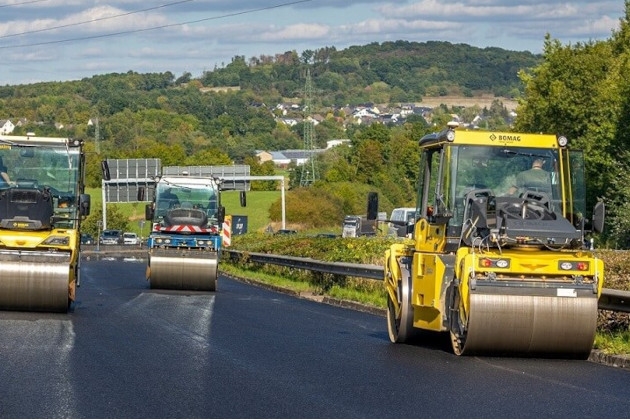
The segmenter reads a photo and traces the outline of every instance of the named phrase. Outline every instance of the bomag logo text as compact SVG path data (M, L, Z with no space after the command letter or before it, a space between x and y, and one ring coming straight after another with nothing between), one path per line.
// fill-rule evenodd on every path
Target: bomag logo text
M14 222L13 225L14 228L28 228L30 225L30 223L26 223Z
M495 138L500 141L521 141L521 136L509 136L502 134L499 135Z

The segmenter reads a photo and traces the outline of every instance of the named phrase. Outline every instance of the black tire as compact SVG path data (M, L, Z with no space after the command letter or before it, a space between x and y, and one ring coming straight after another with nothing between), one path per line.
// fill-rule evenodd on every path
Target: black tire
M397 314L393 301L388 293L388 308L387 312L388 330L390 341L394 343L405 343L410 341L414 334L413 320L414 316L413 308L411 304L411 292L412 282L408 271L404 267L400 267L402 278L398 280L397 292L399 312Z

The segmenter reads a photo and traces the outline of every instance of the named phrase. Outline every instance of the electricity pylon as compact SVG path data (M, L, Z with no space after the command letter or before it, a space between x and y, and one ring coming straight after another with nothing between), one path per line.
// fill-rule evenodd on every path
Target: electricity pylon
M303 147L305 155L310 155L309 159L303 165L300 178L300 186L308 186L317 180L317 168L314 150L314 141L313 120L311 116L312 110L312 82L310 73L310 69L307 68L305 89L304 92L304 114L305 116L303 122Z

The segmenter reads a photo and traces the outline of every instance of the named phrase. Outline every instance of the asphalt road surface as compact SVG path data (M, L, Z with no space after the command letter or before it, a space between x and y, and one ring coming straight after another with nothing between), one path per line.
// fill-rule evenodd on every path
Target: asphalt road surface
M145 262L114 259L82 262L82 282L72 314L0 312L0 417L7 418L481 418L627 418L630 412L630 371L580 360L473 357L459 357L452 355L446 336L425 334L415 345L395 345L388 342L385 318L292 297L222 277L215 293L199 293L150 290L144 278Z

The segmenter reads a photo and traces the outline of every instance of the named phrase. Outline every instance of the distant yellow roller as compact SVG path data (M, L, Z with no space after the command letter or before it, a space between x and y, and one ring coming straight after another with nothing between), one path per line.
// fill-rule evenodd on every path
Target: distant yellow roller
M5 173L0 179L0 310L40 311L45 312L67 312L75 298L79 279L81 223L90 212L91 202L90 196L84 193L85 159L82 140L62 137L40 137L28 132L26 136L0 135L0 170ZM2 163L9 164L8 169Z

